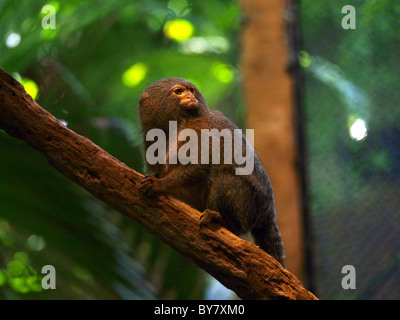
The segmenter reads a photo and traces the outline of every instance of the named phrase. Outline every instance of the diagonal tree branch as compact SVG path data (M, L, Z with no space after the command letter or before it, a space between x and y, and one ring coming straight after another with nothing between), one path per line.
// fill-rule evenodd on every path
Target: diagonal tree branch
M22 85L0 67L0 128L10 135L23 141L46 156L50 164L61 173L127 217L134 220L174 249L194 262L244 299L317 299L314 295L305 289L294 275L283 269L277 261L253 244L237 237L226 229L216 226L212 228L199 228L200 213L184 203L168 197L161 196L156 200L143 198L138 191L139 182L143 176L130 168L84 137L77 134L66 127L48 112L39 106L25 91Z

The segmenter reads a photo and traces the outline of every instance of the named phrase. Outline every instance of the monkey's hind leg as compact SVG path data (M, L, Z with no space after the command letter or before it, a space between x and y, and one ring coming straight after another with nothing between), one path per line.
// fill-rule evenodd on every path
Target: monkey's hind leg
M200 228L202 228L205 226L209 226L209 224L214 223L216 223L222 226L224 225L222 217L220 213L219 212L208 209L204 210L200 218Z

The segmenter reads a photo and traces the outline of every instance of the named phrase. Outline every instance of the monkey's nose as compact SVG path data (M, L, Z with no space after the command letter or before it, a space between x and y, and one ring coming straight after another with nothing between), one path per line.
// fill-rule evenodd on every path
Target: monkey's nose
M189 93L181 100L180 105L181 105L186 108L191 109L197 108L198 106L198 101L195 97L195 96L190 93Z

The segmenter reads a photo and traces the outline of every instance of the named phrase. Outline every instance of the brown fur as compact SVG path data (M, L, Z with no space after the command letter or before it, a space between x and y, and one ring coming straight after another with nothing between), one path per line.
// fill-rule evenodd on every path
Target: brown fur
M210 164L200 164L200 149L199 151L199 164L179 164L173 165L165 164L147 165L148 172L152 174L147 176L143 179L141 189L144 194L149 196L159 193L168 193L189 204L203 213L200 223L202 227L213 222L217 222L223 225L234 233L240 235L251 231L257 244L265 251L275 257L284 267L284 254L283 245L276 220L273 191L269 179L255 153L254 172L249 175L236 175L235 170L238 166L232 157L232 164ZM182 78L166 78L154 82L145 90L140 99L138 108L142 131L145 138L148 131L154 128L162 129L168 137L169 121L176 120L178 127L178 133L185 128L190 128L197 131L200 143L200 129L228 129L232 131L237 128L232 122L219 112L210 110L202 94L194 84ZM182 100L170 91L175 85L179 85L191 91L198 102L198 109L188 109L182 106ZM224 153L223 140L221 139L220 158L222 163ZM246 152L245 136L243 136L242 153ZM146 149L154 142L145 141L144 145ZM187 142L178 142L177 150ZM210 158L212 154L210 145Z

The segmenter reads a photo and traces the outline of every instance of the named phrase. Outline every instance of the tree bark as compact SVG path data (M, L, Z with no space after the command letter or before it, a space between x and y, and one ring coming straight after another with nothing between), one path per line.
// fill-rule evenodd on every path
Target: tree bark
M288 58L283 18L285 10L285 0L240 0L243 13L242 44L242 54L241 65L247 114L246 125L255 130L255 148L270 178L275 194L278 225L281 232L285 247L287 268L299 277L303 276L303 256L301 211L299 178L297 173L296 162L297 153L296 149L295 138L292 85L291 79L287 71L288 63Z
M283 269L277 261L253 244L237 237L227 230L216 225L211 228L199 228L200 213L182 202L162 195L156 199L148 199L140 195L138 189L139 183L143 176L130 168L84 137L77 134L66 127L48 112L39 106L25 91L22 85L0 68L0 128L10 135L24 141L30 146L44 154L51 165L64 175L127 217L136 221L146 229L183 255L193 260L194 262L244 299L317 299L314 295L303 288L298 279L289 272Z

